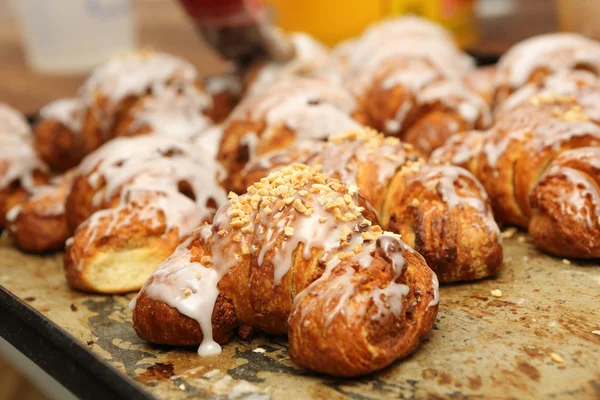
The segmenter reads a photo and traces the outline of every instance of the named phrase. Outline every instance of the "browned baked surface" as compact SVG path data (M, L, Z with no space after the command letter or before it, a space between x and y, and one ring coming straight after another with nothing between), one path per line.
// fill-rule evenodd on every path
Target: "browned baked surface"
M275 152L256 159L241 175L246 184L272 169L280 168L286 162L301 161L313 165L321 165L323 171L344 182L356 184L369 203L377 213L384 229L402 234L407 243L424 256L429 266L435 271L442 282L473 280L495 275L502 266L502 252L499 229L493 217L489 199L483 187L472 174L461 168L441 164L434 160L430 163L425 163L421 153L411 145L368 129L364 129L331 136L325 146L305 152L301 148Z
M465 131L454 135L442 146L436 149L430 156L430 161L445 164L452 164L464 168L476 176L479 170L478 163L480 153L486 136L486 132L474 131Z
M249 193L238 197L232 194L230 204L219 211L212 226L202 227L165 262L146 283L135 303L133 325L140 336L155 342L179 345L206 342L205 329L211 329L213 339L220 344L227 340L237 325L277 334L290 333L290 357L304 367L333 375L358 376L379 369L412 352L431 328L437 311L437 281L421 256L390 234L384 234L363 215L364 209L355 190L330 180L313 169L295 164L271 175L249 188ZM214 298L214 308L203 303L213 292L212 284L218 285L218 296ZM207 322L203 310L212 310L211 326L198 325L200 321ZM337 355L347 350L360 350L355 356L344 359ZM310 224L313 235L303 229L304 224ZM156 318L157 312L165 318Z
M41 187L35 194L16 206L9 212L7 230L11 239L16 246L22 250L35 253L62 250L66 241L71 235L72 231L67 222L65 210L65 200L74 175L74 171L69 171L46 187Z
M435 271L441 282L473 280L496 275L502 267L503 255L499 228L494 220L486 192L474 176L462 168L442 165L419 163L406 166L393 177L388 187L387 199L380 217L383 225L392 231L400 233L406 242L423 256Z
M81 160L83 156L79 133L75 133L58 121L54 120L42 120L34 127L35 144L36 150L44 161L53 169L64 171L76 166Z
M177 228L167 229L164 216L160 210L134 204L127 207L120 207L99 211L79 226L68 243L64 257L65 274L69 285L75 289L99 293L126 293L138 290L153 270L174 251L180 241Z
M399 282L410 287L410 292L402 300L402 313L397 316L390 314L384 319L377 319L377 307L366 305L367 309L362 318L350 318L343 314L337 314L330 318L335 309L336 301L342 293L336 290L336 283L344 273L344 268L339 267L327 278L310 287L294 305L289 320L289 357L299 366L330 375L349 377L364 375L387 366L397 359L405 357L414 352L430 330L435 321L436 311L430 304L434 299L435 295L429 283L433 275L428 269L420 267L424 262L421 256L413 251L407 251L403 254L409 266ZM350 299L351 307L364 307L360 294L373 292L383 287L393 274L385 255L377 252L371 268L356 272L352 282L356 295Z
M581 258L600 258L600 147L583 147L576 149L564 151L552 161L531 192L530 199L533 212L529 225L529 231L537 247L552 254L564 257Z
M501 57L496 67L496 89L494 97L494 103L499 106L516 90L528 84L537 84L541 82L547 77L562 71L579 70L588 71L598 76L600 72L600 44L582 35L571 33L553 33L533 37L517 44Z

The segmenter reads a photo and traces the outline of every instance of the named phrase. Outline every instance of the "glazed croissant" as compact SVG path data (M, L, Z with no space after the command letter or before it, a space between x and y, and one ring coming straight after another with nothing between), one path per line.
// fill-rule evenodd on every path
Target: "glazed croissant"
M129 138L117 138L106 144L85 158L79 167L66 200L67 220L75 235L68 241L64 259L67 278L71 286L81 290L108 293L121 293L138 290L154 268L170 255L178 244L196 227L204 222L211 221L215 209L227 199L225 193L218 182L219 168L213 160L203 154L203 149L187 143L157 136L140 136Z
M271 85L266 90L248 94L233 111L224 125L223 137L217 159L224 165L230 176L236 176L244 167L247 162L253 158L274 150L294 146L303 141L325 140L327 136L339 130L361 127L351 116L357 106L351 96L345 89L320 80L304 78L290 78Z
M344 185L311 168L296 163L270 175L248 188L248 193L240 196L230 193L230 201L217 212L213 224L201 227L166 261L154 272L132 304L134 329L141 338L155 343L186 346L200 344L199 354L208 355L220 352L220 344L225 344L237 326L260 330L272 334L288 334L290 358L301 367L337 376L359 376L380 369L413 352L432 327L437 312L438 294L436 277L420 255L403 243L398 236L382 231L373 215L364 206L356 187Z
M454 133L466 130L486 128L491 122L490 108L477 93L471 91L462 79L472 68L472 61L457 49L456 44L440 39L438 35L420 35L417 39L404 35L374 35L379 31L373 27L374 32L368 32L356 41L357 53L363 57L352 56L351 70L346 79L346 84L357 98L359 105L357 117L360 121L389 135L397 136L428 154L441 145ZM402 18L385 24L403 26Z
M72 231L67 221L65 206L65 201L72 184L75 174L75 170L71 170L55 178L47 185L36 188L35 192L28 198L10 209L6 218L7 231L13 243L20 249L28 252L39 253L62 250L66 241L71 235Z
M521 99L524 93L534 92L526 101L517 101L510 98L505 101L514 105L502 111L496 124L482 137L481 142L466 144L472 148L470 166L484 185L491 199L496 218L501 222L529 229L536 245L542 249L556 255L578 258L592 258L600 256L598 241L600 234L600 222L596 214L597 190L596 163L592 155L596 154L595 148L600 147L600 128L595 119L600 115L597 100L600 90L598 83L586 84L580 73L569 73L547 78L548 82L524 88L513 95ZM434 155L440 161L453 162L452 153L458 153L456 146L462 146L459 141L448 143ZM576 156L582 156L576 163L572 158ZM578 151L570 149L584 148Z
M312 165L322 165L323 171L347 184L356 184L369 203L378 214L383 228L401 234L406 243L424 256L428 264L436 273L441 282L448 282L478 279L495 275L502 266L502 252L499 229L493 217L486 192L479 182L467 171L461 168L443 165L427 164L415 148L392 137L385 138L373 130L366 128L331 136L326 144L313 144L313 148L306 151L300 147L273 153L257 159L247 167L242 175L242 182L247 184L290 162L302 162Z
M77 98L56 101L43 108L40 113L40 119L35 128L36 147L41 156L53 169L64 170L76 166L84 156L115 136L130 136L142 134L156 134L176 138L187 139L224 120L235 104L240 91L240 82L233 75L217 76L200 81L194 66L179 58L166 54L147 51L141 51L114 58L95 69L80 89Z
M579 70L589 71L596 75L600 75L600 44L582 35L571 33L554 33L536 36L523 41L514 46L501 57L497 65L495 97L494 101L496 105L502 104L513 92L529 83L535 84L560 71Z
M0 160L0 230L6 226L6 215L11 208L23 201L49 180L48 168L37 155L34 148L29 125L21 113L7 105L0 103Z

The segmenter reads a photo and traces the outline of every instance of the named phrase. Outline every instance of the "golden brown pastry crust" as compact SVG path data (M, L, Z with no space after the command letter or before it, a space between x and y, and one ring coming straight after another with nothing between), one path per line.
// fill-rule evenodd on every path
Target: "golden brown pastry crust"
M217 159L222 163L231 177L239 174L249 160L268 152L289 147L303 141L314 141L325 140L329 134L344 130L361 126L350 117L355 108L355 102L350 94L344 89L320 80L301 78L296 78L279 82L262 91L250 94L235 109L226 122Z
M600 258L600 147L583 147L576 149L565 151L552 161L531 192L530 199L533 213L529 225L529 231L537 247L552 254L563 257L576 258Z
M153 270L157 266L172 253L180 242L177 228L167 229L163 212L148 205L133 204L125 207L120 207L99 211L78 227L73 236L68 242L64 258L65 275L70 286L75 289L88 292L114 294L126 293L138 290Z
M18 181L14 181L6 187L0 190L0 228L3 229L6 227L6 217L8 212L15 206L21 203L27 199L31 193L31 190L27 189ZM49 176L45 171L35 170L32 174L32 178L34 187L40 187L46 184L49 180Z
M591 72L598 76L600 72L600 44L581 35L572 33L552 33L533 37L519 43L514 46L502 56L497 65L497 79L494 100L494 105L500 105L516 90L528 84L538 84L549 76L561 71L576 70L582 70Z
M399 65L376 79L361 99L362 109L370 125L387 134L396 136L409 143L413 144L422 151L428 154L445 143L452 135L467 130L487 128L491 122L491 115L488 105L476 93L472 92L460 81L447 80L442 74L436 75L431 71L416 70L410 74L430 75L430 79L422 87L411 88L408 83L394 82L394 75L402 71Z
M39 253L62 250L66 241L71 235L72 231L67 222L65 210L65 200L75 172L71 170L46 187L40 187L38 192L13 208L8 215L7 231L13 243L20 249L28 252Z
M379 216L383 225L392 231L400 233L407 244L421 254L436 273L440 282L449 282L475 280L496 275L502 267L503 255L500 232L493 218L487 195L479 182L467 171L459 167L419 163L407 165L392 178L387 189L386 201Z
M483 144L486 136L486 132L476 131L465 131L454 135L442 146L436 149L430 156L430 161L436 163L454 165L465 169L477 176L479 168L478 165L479 155L482 150Z
M421 256L407 247L397 238L384 234L361 215L356 192L303 166L296 165L271 175L249 189L251 193L239 197L233 196L230 205L222 208L216 216L214 225L202 228L153 274L134 303L134 328L139 336L153 342L180 345L198 344L206 339L197 319L190 319L175 309L183 299L192 299L185 307L188 312L202 316L202 310L211 310L213 339L222 345L237 327L252 327L269 333L290 335L290 356L301 366L333 375L358 376L377 370L412 352L432 327L437 311L437 280ZM214 273L221 274L213 308L192 301L198 296L209 296L213 289L204 285L201 292L194 285L204 279L213 279ZM306 217L323 226L315 226L315 235L326 235L313 242L293 220ZM341 360L337 355L344 347L361 351L354 356ZM317 199L312 203L308 196L327 196L327 192L334 196L319 208ZM257 211L246 215L243 210L255 201ZM340 215L339 223L350 230L328 224L328 218L337 220ZM289 265L279 282L276 277L284 263ZM330 257L344 247L351 252ZM337 235L343 231L353 246ZM322 310L320 301L324 301L331 310ZM280 211L276 214L266 209L271 206ZM316 332L313 323L326 329ZM348 296L344 295L342 285L347 285ZM282 224L295 230L287 233ZM352 342L358 337L363 338L353 346ZM249 225L243 225L247 215ZM328 347L320 345L326 340ZM195 303L199 309L190 308ZM286 205L286 198L293 199Z
M498 226L494 221L488 197L484 189L474 176L462 168L440 165L435 161L426 165L420 152L411 145L402 143L396 138L386 138L369 128L331 136L326 144L305 153L300 148L277 152L255 160L242 174L242 181L249 184L252 179L259 178L271 168L276 169L287 161L299 161L314 165L322 165L323 171L344 182L356 184L377 213L384 228L402 234L408 244L424 256L428 264L437 274L441 282L448 282L479 279L496 274L502 266L502 251Z
M39 120L35 125L33 131L35 149L43 160L53 169L60 171L65 171L76 166L81 160L85 154L81 133L81 126L83 117L82 110L82 104L79 99L73 98L71 99L59 99L43 107L40 111Z
M290 357L298 366L334 376L351 377L364 375L387 366L399 358L403 358L414 352L425 337L435 322L436 311L430 304L436 296L428 283L433 278L430 270L418 266L425 263L417 252L406 251L405 255L408 265L407 269L400 282L410 288L409 294L402 299L402 315L398 317L391 315L385 320L373 320L377 312L375 307L368 307L363 318L350 320L340 313L330 321L329 316L334 309L335 300L339 295L335 290L336 276L344 274L344 269L339 267L327 278L310 287L302 297L294 305L288 322L289 352ZM377 254L371 268L358 272L354 277L354 283L357 292L371 292L390 279L393 273L384 260L385 256ZM357 308L365 305L357 297L350 300Z
M523 105L516 110L503 116L489 132L485 140L478 162L479 167L478 176L485 187L492 201L496 217L499 221L527 228L531 214L529 196L533 187L551 160L566 149L600 144L600 128L590 121L573 98L556 96L544 100L543 104L538 103L539 98L534 96L529 103Z

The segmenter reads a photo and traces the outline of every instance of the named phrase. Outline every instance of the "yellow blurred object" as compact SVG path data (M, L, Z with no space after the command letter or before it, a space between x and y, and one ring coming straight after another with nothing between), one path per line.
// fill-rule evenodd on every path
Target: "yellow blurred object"
M578 32L586 35L596 40L600 40L600 28L598 25L598 19L600 16L599 4L597 0L579 0L575 2L571 0L558 0L557 6L560 29L564 31Z
M405 14L411 14L430 19L444 26L454 34L459 44L464 47L476 40L476 31L473 19L473 12L475 0L306 0L302 1L294 0L264 0L267 4L272 5L276 23L288 32L299 31L307 32L328 45L333 45L343 40L360 34L368 24L384 18Z

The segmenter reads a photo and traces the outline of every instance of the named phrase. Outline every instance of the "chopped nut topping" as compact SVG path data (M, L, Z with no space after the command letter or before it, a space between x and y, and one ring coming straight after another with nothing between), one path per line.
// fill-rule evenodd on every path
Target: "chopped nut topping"
M550 354L551 359L555 362L558 363L563 363L564 361L564 359L558 354L553 352L553 353Z
M284 234L289 237L294 235L294 228L287 226L284 229Z
M370 241L375 240L375 236L370 232L363 232L361 235L362 239L366 241Z
M491 295L495 297L502 297L502 291L498 289L494 290L491 290Z

